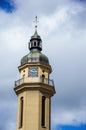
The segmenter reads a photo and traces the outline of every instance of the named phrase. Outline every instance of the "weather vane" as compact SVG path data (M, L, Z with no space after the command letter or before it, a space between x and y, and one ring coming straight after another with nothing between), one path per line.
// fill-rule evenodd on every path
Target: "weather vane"
M35 18L35 22L34 20L35 24L35 29L37 32L37 26L38 28L37 24L39 21L37 19L37 15Z

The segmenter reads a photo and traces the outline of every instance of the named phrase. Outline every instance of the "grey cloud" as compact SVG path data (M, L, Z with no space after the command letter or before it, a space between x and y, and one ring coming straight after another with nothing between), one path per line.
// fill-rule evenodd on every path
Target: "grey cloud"
M56 55L53 63L55 64L54 67L54 71L56 71L52 73L54 73L54 76L55 74L54 78L56 86L57 94L56 98L57 100L57 109L61 104L63 108L66 107L70 107L70 105L72 105L71 108L75 108L75 109L79 108L80 110L79 106L80 108L83 101L84 101L84 104L82 105L85 105L85 101L86 93L85 95L86 89L86 83L85 79L86 73L86 69L85 65L86 67L85 54L84 54L85 52L85 51L84 47L82 51L84 52L84 53L83 54L77 51L78 48L79 48L79 45L74 47L77 49L75 49L76 51L73 51L73 53L75 54L71 55L72 51L72 47L69 54L68 52L69 52L66 47L64 47L64 51L67 53L62 53L62 51L58 49L62 49L60 48L61 47L57 48L57 58ZM55 77L56 75L58 76L56 77ZM54 54L53 57L55 54L54 52ZM54 63L56 62L57 64ZM61 53L63 54L60 54ZM60 56L61 55L63 56Z
M18 0L20 1L16 1L16 3L18 6L18 12L17 13L18 17L19 17L25 22L24 18L25 20L26 18L28 22L32 22L34 17L37 15L39 16L37 17L41 17L42 15L46 15L47 16L54 13L59 7L64 7L64 5L67 5L71 2L68 0L63 0L65 1L61 0L55 0L51 1L41 0L33 1L35 0L28 0L30 1L25 0L25 2L22 1L24 0ZM28 15L28 17L26 16ZM28 14L27 13L28 11Z
M15 111L12 111L12 109L10 109L12 105L11 103L8 109L7 105L5 108L4 107L2 111L0 108L0 114L1 118L0 125L1 130L4 129L4 130L8 130L8 128L11 130L10 127L11 123L15 124L13 125L16 126L17 125L13 122L15 122L15 117L13 116L17 114L15 112L17 111L13 112ZM15 128L16 128L17 127L15 127Z
M74 14L70 14L71 16L70 20L72 20L76 29L80 30L81 29L86 29L86 8L84 7L82 11L81 9L81 11ZM74 22L75 21L77 22Z
M48 43L48 49L52 51L49 52L48 50L48 53L51 59L50 59L53 69L53 75L56 89L56 93L57 92L55 96L52 100L53 100L52 105L52 115L58 114L57 115L57 124L58 122L58 118L63 114L69 112L70 114L75 113L73 114L77 113L77 116L79 112L79 111L83 111L83 117L86 112L86 100L85 102L86 96L86 62L85 58L86 52L86 46L85 42L86 40L85 35L86 33L84 29L80 31L79 31L75 28L74 27L71 34L71 30L67 31L70 33L70 36L67 40L66 37L66 33L62 32L61 33L61 38L58 36L56 39L56 35L49 39ZM49 44L52 46L51 48L49 45ZM79 119L82 123L81 119L80 118ZM77 118L78 121L78 116ZM52 58L53 56L53 60ZM61 40L62 39L64 40Z
M81 3L85 3L86 1L86 0L70 0L72 1Z
M71 14L71 11L67 14L67 18L64 22L60 23L58 28L56 24L54 31L49 32L47 29L47 37L46 34L46 30L40 30L43 34L43 46L44 54L46 51L46 54L49 58L53 71L52 76L54 80L57 94L52 99L52 114L54 113L56 114L58 119L59 119L60 114L64 112L65 113L68 111L71 115L74 110L75 113L79 112L82 108L82 107L86 108L85 102L86 96L85 91L86 93L86 83L85 79L86 75L86 63L85 59L86 51L86 46L85 44L86 40L85 36L86 32L81 26L83 21L82 20L80 21L81 18L85 17L84 11L76 13L77 14ZM10 127L12 123L14 127L16 127L17 101L17 97L13 91L14 83L15 80L19 79L19 73L17 67L18 66L20 65L20 61L21 57L28 53L27 46L27 42L29 42L22 39L24 38L23 37L28 37L29 35L28 36L23 33L24 29L25 31L27 26L29 31L28 31L32 36L32 32L30 32L33 28L30 28L31 22L33 21L34 15L37 15L37 13L41 16L39 17L47 16L47 19L51 14L54 20L53 12L58 11L59 11L58 7L59 5L62 9L66 7L66 6L71 10L69 7L70 3L70 1L65 0L62 5L62 0L57 1L55 0L53 2L47 1L37 1L37 3L34 2L36 1L31 1L27 2L27 1L20 0L19 3L16 1L19 5L18 6L18 10L16 10L15 14L10 15L5 17L5 13L3 18L3 14L1 14L2 21L1 24L1 28L3 24L3 27L1 31L5 32L5 31L10 29L11 27L13 30L13 27L17 29L18 27L22 28L22 32L21 30L22 35L19 39L21 38L22 40L17 40L15 42L15 38L16 33L13 33L13 35L12 39L8 39L6 37L10 35L9 33L4 34L4 36L0 37L1 46L0 51L0 62L1 60L0 77L1 81L0 82L1 89L0 94L0 101L2 105L0 107L0 115L2 118L2 112L5 111L2 122L0 120L0 127L5 130L7 130L7 126L9 123ZM18 44L23 40L25 42L24 43ZM6 26L6 19L7 18L8 23ZM40 26L42 26L47 23L44 23ZM5 128L4 123L5 121L6 126ZM19 31L20 30L16 30L16 32ZM5 40L3 41L5 38L7 39ZM81 116L81 120L82 122L82 118ZM11 129L14 130L15 128ZM10 25L9 23L10 20ZM74 26L76 25L77 27ZM78 27L79 29L76 28ZM9 44L12 43L14 44ZM9 47L12 46L14 47Z
M17 110L17 97L18 96L14 95L13 89L13 85L10 80L7 80L11 83L7 84L6 80L5 82L4 80L5 84L4 86L2 82L2 85L0 91L0 104L1 102L0 109L0 115L1 119L0 124L0 128L3 130L3 129L6 130L10 129L11 130L11 128L14 130L16 129L16 124Z

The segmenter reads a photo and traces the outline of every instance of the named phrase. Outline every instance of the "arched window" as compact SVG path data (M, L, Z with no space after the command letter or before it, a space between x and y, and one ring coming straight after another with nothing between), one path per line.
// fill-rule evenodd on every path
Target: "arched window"
M31 48L31 41L29 44L29 48Z
M34 46L36 46L36 40L34 43Z
M45 76L46 75L42 74L42 82L46 81L45 80Z
M38 46L40 46L40 42L38 40Z
M42 47L42 42L40 42L40 47Z
M22 96L20 99L20 116L19 123L19 127L20 129L23 125L23 101L24 103L23 98Z
M31 47L34 47L34 40L31 45Z
M46 97L44 96L42 96L42 109L41 114L42 112L41 117L41 123L42 127L45 127L45 103Z

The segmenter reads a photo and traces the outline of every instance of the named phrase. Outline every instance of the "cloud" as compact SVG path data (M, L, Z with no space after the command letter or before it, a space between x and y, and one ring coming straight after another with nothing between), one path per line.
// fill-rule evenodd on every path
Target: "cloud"
M47 35L47 40L44 40L45 43L44 50L47 50L47 52L51 58L50 59L51 62L54 70L53 75L56 87L57 93L55 97L54 98L52 105L52 112L53 120L52 118L53 123L52 124L56 123L57 124L71 124L76 123L72 120L76 119L78 123L85 123L86 121L86 119L84 115L86 115L86 110L85 112L86 107L85 102L86 83L85 81L86 69L85 65L86 66L85 56L86 54L85 50L86 46L85 41L86 43L86 36L85 38L86 32L86 26L85 24L83 29L82 25L81 27L82 23L83 22L79 23L81 25L77 25L78 22L76 19L72 19L74 15L78 16L84 9L80 5L76 8L78 8L78 10L73 7L71 11L69 7L67 9L67 7L63 10L63 14L60 10L54 14L48 17L47 16L41 21L45 21L45 23L48 23L47 26L43 25L42 27L45 29L42 31L46 33L43 35ZM46 29L47 27L47 32L45 31ZM62 18L58 17L61 16ZM80 10L79 8L80 6ZM74 8L74 12L73 10ZM49 31L48 29L49 27Z
M70 124L74 123L73 120L74 119L79 120L79 123L84 122L85 124L86 120L85 116L86 114L86 110L85 112L86 107L85 100L86 84L85 80L86 70L86 66L85 68L86 63L84 59L85 59L85 53L86 43L85 45L86 37L85 39L86 32L83 30L77 32L77 29L75 28L74 27L72 31L68 30L70 31L63 33L61 33L61 37L58 36L57 40L59 41L57 42L55 42L56 37L55 36L51 39L49 39L50 44L54 43L53 52L50 57L54 57L54 59L52 59L53 70L54 70L53 74L56 88L57 92L56 96L54 98L52 105L53 109L52 112L54 123L56 122L58 124ZM56 102L57 103L55 105L54 102ZM83 38L83 43L82 41ZM65 38L64 36L65 34ZM55 48L56 46L56 50ZM63 40L60 40L61 39ZM52 48L51 49L52 51ZM56 101L55 100L56 98Z
M82 3L86 2L86 0L72 0L76 2Z
M1 73L0 78L1 79L0 86L1 86L0 90L0 103L1 101L0 114L2 118L2 113L4 113L3 119L0 123L0 128L5 130L9 127L14 130L15 129L17 110L17 98L13 91L14 81L19 79L19 75L17 67L20 65L20 61L23 56L29 53L28 48L28 44L30 37L34 32L34 18L38 13L39 20L38 27L38 31L39 35L41 35L43 43L43 52L49 57L50 63L53 69L53 74L52 72L51 78L53 77L55 84L56 91L56 95L52 99L52 128L60 124L73 124L86 123L86 106L85 102L86 96L85 92L86 90L86 83L85 79L86 75L86 63L85 59L86 51L86 27L85 20L86 10L83 4L74 1L68 0L64 0L64 2L61 0L51 2L47 1L29 1L17 0L16 3L17 7L16 11L12 13L8 13L0 11L0 48L0 59L1 63L0 72ZM3 124L5 121L6 127Z

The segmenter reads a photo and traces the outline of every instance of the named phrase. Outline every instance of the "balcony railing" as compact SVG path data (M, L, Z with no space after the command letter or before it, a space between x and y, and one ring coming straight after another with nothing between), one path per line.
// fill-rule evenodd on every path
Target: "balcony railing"
M31 77L25 77L16 81L15 82L15 87L16 87L24 83L42 83L47 84L53 86L54 86L54 84L53 80L48 79L43 77L33 77L35 78Z

